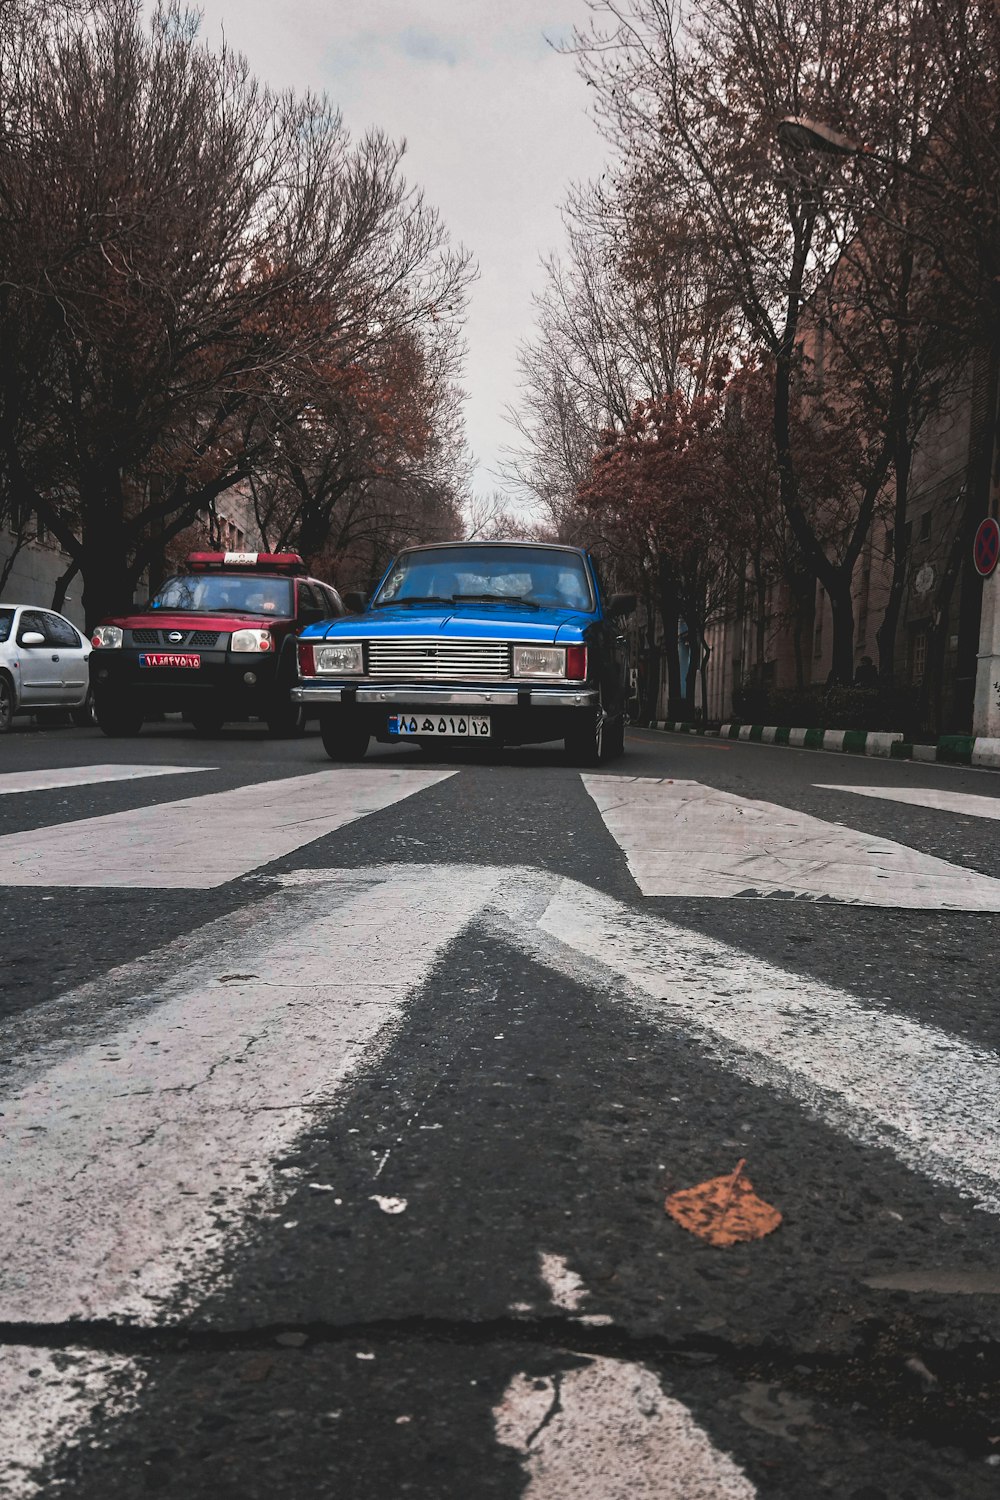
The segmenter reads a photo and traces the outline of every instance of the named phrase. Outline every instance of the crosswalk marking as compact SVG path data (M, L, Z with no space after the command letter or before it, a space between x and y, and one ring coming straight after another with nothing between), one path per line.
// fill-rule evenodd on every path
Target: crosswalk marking
M608 829L625 853L629 868L641 891L647 896L805 899L884 907L1000 912L1000 881L896 843L775 804L743 798L693 781L586 775L582 778Z
M147 1321L218 1247L220 1218L234 1226L256 1189L258 1172L306 1122L309 1108L333 1098L365 1048L387 1045L389 1024L440 952L492 895L504 874L495 869L400 866L391 871L341 872L321 885L282 893L246 916L240 933L171 984L163 1001L133 1023L59 1060L51 1069L19 1088L15 1069L0 1144L0 1221L4 1226L4 1253L0 1266L0 1322L116 1316ZM143 995L142 964L135 965L134 986ZM211 1201L224 1191L226 1205Z
M183 774L198 774L216 770L216 767L196 766L95 764L50 770L38 770L4 773L0 778L0 795L51 790Z
M407 768L331 770L244 786L236 789L0 837L0 885L95 888L202 889L216 887L280 857L367 814L378 811L455 775L456 771Z
M261 1214L280 1204L281 1188L270 1171L299 1133L339 1096L360 1061L372 1062L391 1041L403 1004L440 954L491 896L508 872L464 866L341 872L321 885L289 891L254 909L241 934L168 983L161 1003L118 1032L64 1057L39 1077L9 1078L0 1148L0 1214L4 1246L0 1267L0 1322L57 1323L73 1318L115 1318L146 1323L183 1315L203 1297L225 1244L239 1239L247 1213ZM26 1382L20 1363L0 1360L0 1494L31 1495L31 1475L54 1445L72 1437L72 1421L57 1369ZM91 1360L92 1389L73 1398L76 1422L83 1422L104 1388ZM129 984L150 1003L142 963L108 979L112 988Z
M712 1059L753 1083L791 1097L826 1124L860 1142L890 1149L906 1166L972 1199L981 1208L1000 1214L1000 1056L971 1045L942 1030L865 1004L849 993L783 970L739 949L637 910L575 881L524 871L504 889L502 933L530 949L540 961L604 993L632 995L647 1017L711 1041Z
M178 971L142 961L108 978L109 993L130 988L143 1012L87 1042L46 1048L5 1070L0 1185L4 1254L0 1262L0 1321L44 1324L105 1316L149 1324L190 1312L210 1286L224 1249L238 1249L252 1220L280 1207L282 1189L272 1169L320 1110L335 1106L360 1064L374 1061L397 1033L403 1005L458 934L476 918L544 964L709 1043L712 1060L759 1086L774 1089L853 1140L891 1150L904 1165L1000 1214L1000 1058L937 1029L882 1010L558 876L518 867L401 866L301 872L248 911L240 931ZM698 1494L691 1476L713 1475L712 1500L747 1500L756 1493L740 1470L712 1445L684 1407L645 1385L651 1373L622 1361L593 1361L556 1392L561 1404L540 1433L516 1412L520 1386L498 1424L524 1456L531 1499ZM69 1356L18 1352L0 1362L0 1492L28 1499L43 1459L78 1430L98 1402L123 1411L141 1392L142 1371L130 1362L70 1351ZM588 1435L628 1465L629 1401L657 1419L648 1425L644 1464L658 1483L644 1492L634 1466L608 1470L618 1488L574 1489ZM264 785L295 790L287 816L301 817L308 781L326 808L329 781L343 780L356 818L372 793L350 778L368 774L389 785L392 772L337 772ZM686 1453L688 1487L673 1488L661 1472L668 1451L673 1468ZM400 797L455 773L406 773ZM231 793L166 805L191 813Z
M848 793L869 798L894 801L919 807L989 819L1000 820L1000 798L940 789L879 786L864 787L860 786L817 784L818 790Z
M608 1358L592 1358L582 1366L549 1378L521 1372L512 1380L493 1416L498 1442L519 1452L529 1479L522 1500L697 1500L752 1500L758 1492L730 1457L717 1450L683 1404L665 1395L654 1373L640 1364Z

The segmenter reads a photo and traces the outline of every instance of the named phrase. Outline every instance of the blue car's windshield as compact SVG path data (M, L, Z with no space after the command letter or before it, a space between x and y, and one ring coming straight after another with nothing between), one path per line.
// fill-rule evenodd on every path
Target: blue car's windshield
M467 544L405 553L397 558L373 601L374 607L411 602L500 602L523 603L539 607L592 611L595 607L588 573L581 554L552 548L517 547L485 544Z
M184 612L190 611L216 613L233 612L289 618L294 614L290 580L250 574L243 576L205 573L176 577L170 580L151 601L150 608Z

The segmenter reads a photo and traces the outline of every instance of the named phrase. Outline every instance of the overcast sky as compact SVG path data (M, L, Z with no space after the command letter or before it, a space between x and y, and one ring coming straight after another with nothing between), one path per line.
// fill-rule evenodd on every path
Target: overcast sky
M516 349L532 328L531 296L542 286L538 258L563 242L559 208L571 183L599 176L604 153L598 133L587 115L588 93L571 60L551 47L588 19L585 0L386 0L200 0L206 38L217 42L222 27L230 43L246 54L255 71L270 84L327 91L356 135L373 125L408 143L405 171L440 210L454 240L464 242L479 263L480 278L473 288L467 334L469 353L466 370L468 443L477 461L474 486L479 495L504 486L492 473L512 435L502 411L517 398Z

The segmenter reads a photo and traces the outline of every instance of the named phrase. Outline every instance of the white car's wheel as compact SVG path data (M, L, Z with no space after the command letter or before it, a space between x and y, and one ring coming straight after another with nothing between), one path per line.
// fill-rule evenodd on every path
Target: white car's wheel
M94 706L93 690L89 689L86 698L82 704L69 710L73 724L77 727L83 728L95 725L96 721Z
M15 704L13 686L7 677L0 675L0 735L9 732L12 727Z

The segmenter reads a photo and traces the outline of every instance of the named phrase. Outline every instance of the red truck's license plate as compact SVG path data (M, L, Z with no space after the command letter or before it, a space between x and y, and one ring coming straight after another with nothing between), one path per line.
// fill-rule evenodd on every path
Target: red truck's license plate
M199 655L179 653L155 652L146 652L139 655L139 666L145 668L157 667L164 668L199 668L201 664L201 659Z

